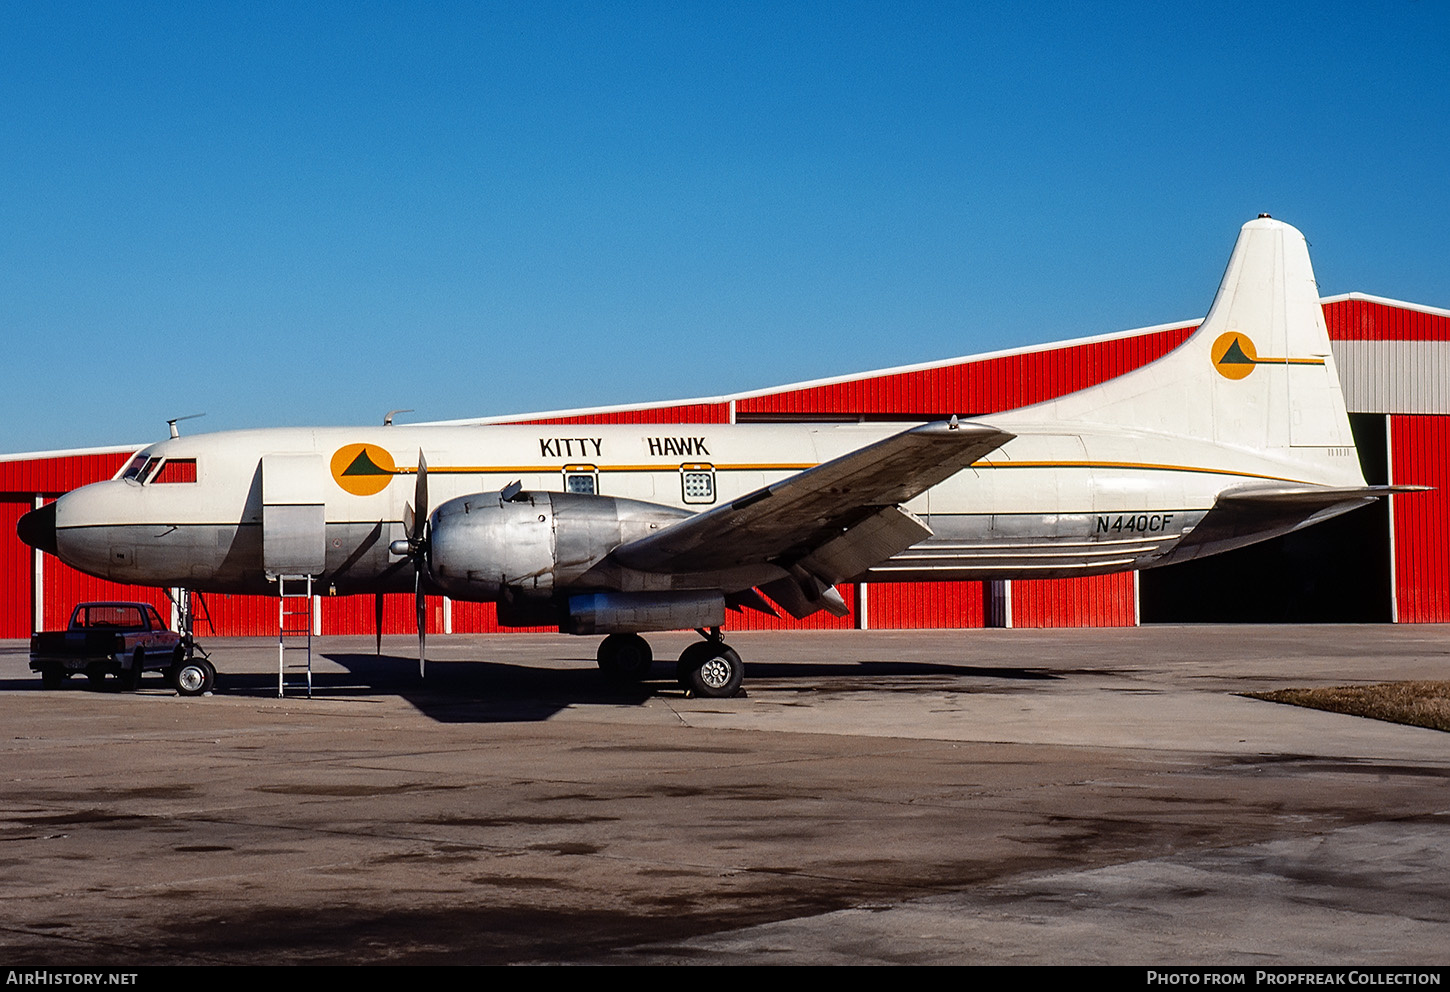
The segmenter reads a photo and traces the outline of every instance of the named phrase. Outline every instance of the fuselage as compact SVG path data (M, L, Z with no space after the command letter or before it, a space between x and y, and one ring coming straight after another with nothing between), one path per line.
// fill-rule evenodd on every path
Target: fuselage
M321 586L339 594L411 590L413 570L389 545L404 539L421 454L426 460L430 505L519 483L523 489L616 497L667 508L664 520L710 509L907 428L907 424L793 425L661 425L410 426L252 430L170 439L143 448L114 479L66 494L55 507L55 553L74 568L116 581L238 593L274 591L264 566L263 516L271 503L319 507L325 531ZM1189 438L1089 425L1038 424L995 415L991 422L1018 435L999 450L905 504L933 531L930 537L857 577L871 582L1055 577L1098 574L1153 566L1174 560L1176 549L1227 489L1269 482L1301 483L1293 459ZM1342 452L1347 483L1359 476L1355 452Z

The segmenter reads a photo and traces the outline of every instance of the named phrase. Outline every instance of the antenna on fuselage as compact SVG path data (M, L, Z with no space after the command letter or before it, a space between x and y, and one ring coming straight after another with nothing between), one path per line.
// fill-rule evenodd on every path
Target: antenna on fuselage
M185 420L194 419L205 416L205 412L169 419L167 422L170 438L176 438L180 436L176 425L181 421Z
M383 426L393 426L393 419L396 414L414 412L412 409L395 409L386 412L383 422Z

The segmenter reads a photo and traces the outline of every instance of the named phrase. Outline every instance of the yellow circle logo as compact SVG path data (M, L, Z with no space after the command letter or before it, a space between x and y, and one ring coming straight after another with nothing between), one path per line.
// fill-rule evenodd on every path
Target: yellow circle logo
M375 495L385 489L397 471L392 457L385 449L373 444L357 443L344 446L333 455L330 465L332 476L342 489L354 495L363 496Z
M1218 373L1229 379L1238 380L1247 377L1258 362L1256 350L1251 340L1241 332L1231 331L1219 336L1211 347L1211 355L1213 366Z

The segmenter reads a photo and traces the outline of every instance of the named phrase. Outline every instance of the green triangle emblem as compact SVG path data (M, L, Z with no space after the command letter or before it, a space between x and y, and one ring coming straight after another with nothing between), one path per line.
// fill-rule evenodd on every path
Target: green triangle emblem
M1217 362L1221 365L1251 365L1258 364L1241 350L1239 339L1235 338Z
M342 473L342 476L372 476L391 475L392 473L376 465L370 458L366 449L363 449Z

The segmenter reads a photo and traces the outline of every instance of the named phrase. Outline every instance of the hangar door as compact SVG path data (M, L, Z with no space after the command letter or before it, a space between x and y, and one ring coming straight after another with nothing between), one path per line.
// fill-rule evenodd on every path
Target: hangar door
M1142 623L1370 623L1391 622L1390 517L1385 499L1298 532L1238 550L1203 559L1143 571L1140 576L1140 617ZM1387 417L1375 414L1351 414L1350 419L1366 482L1384 485L1388 480Z

